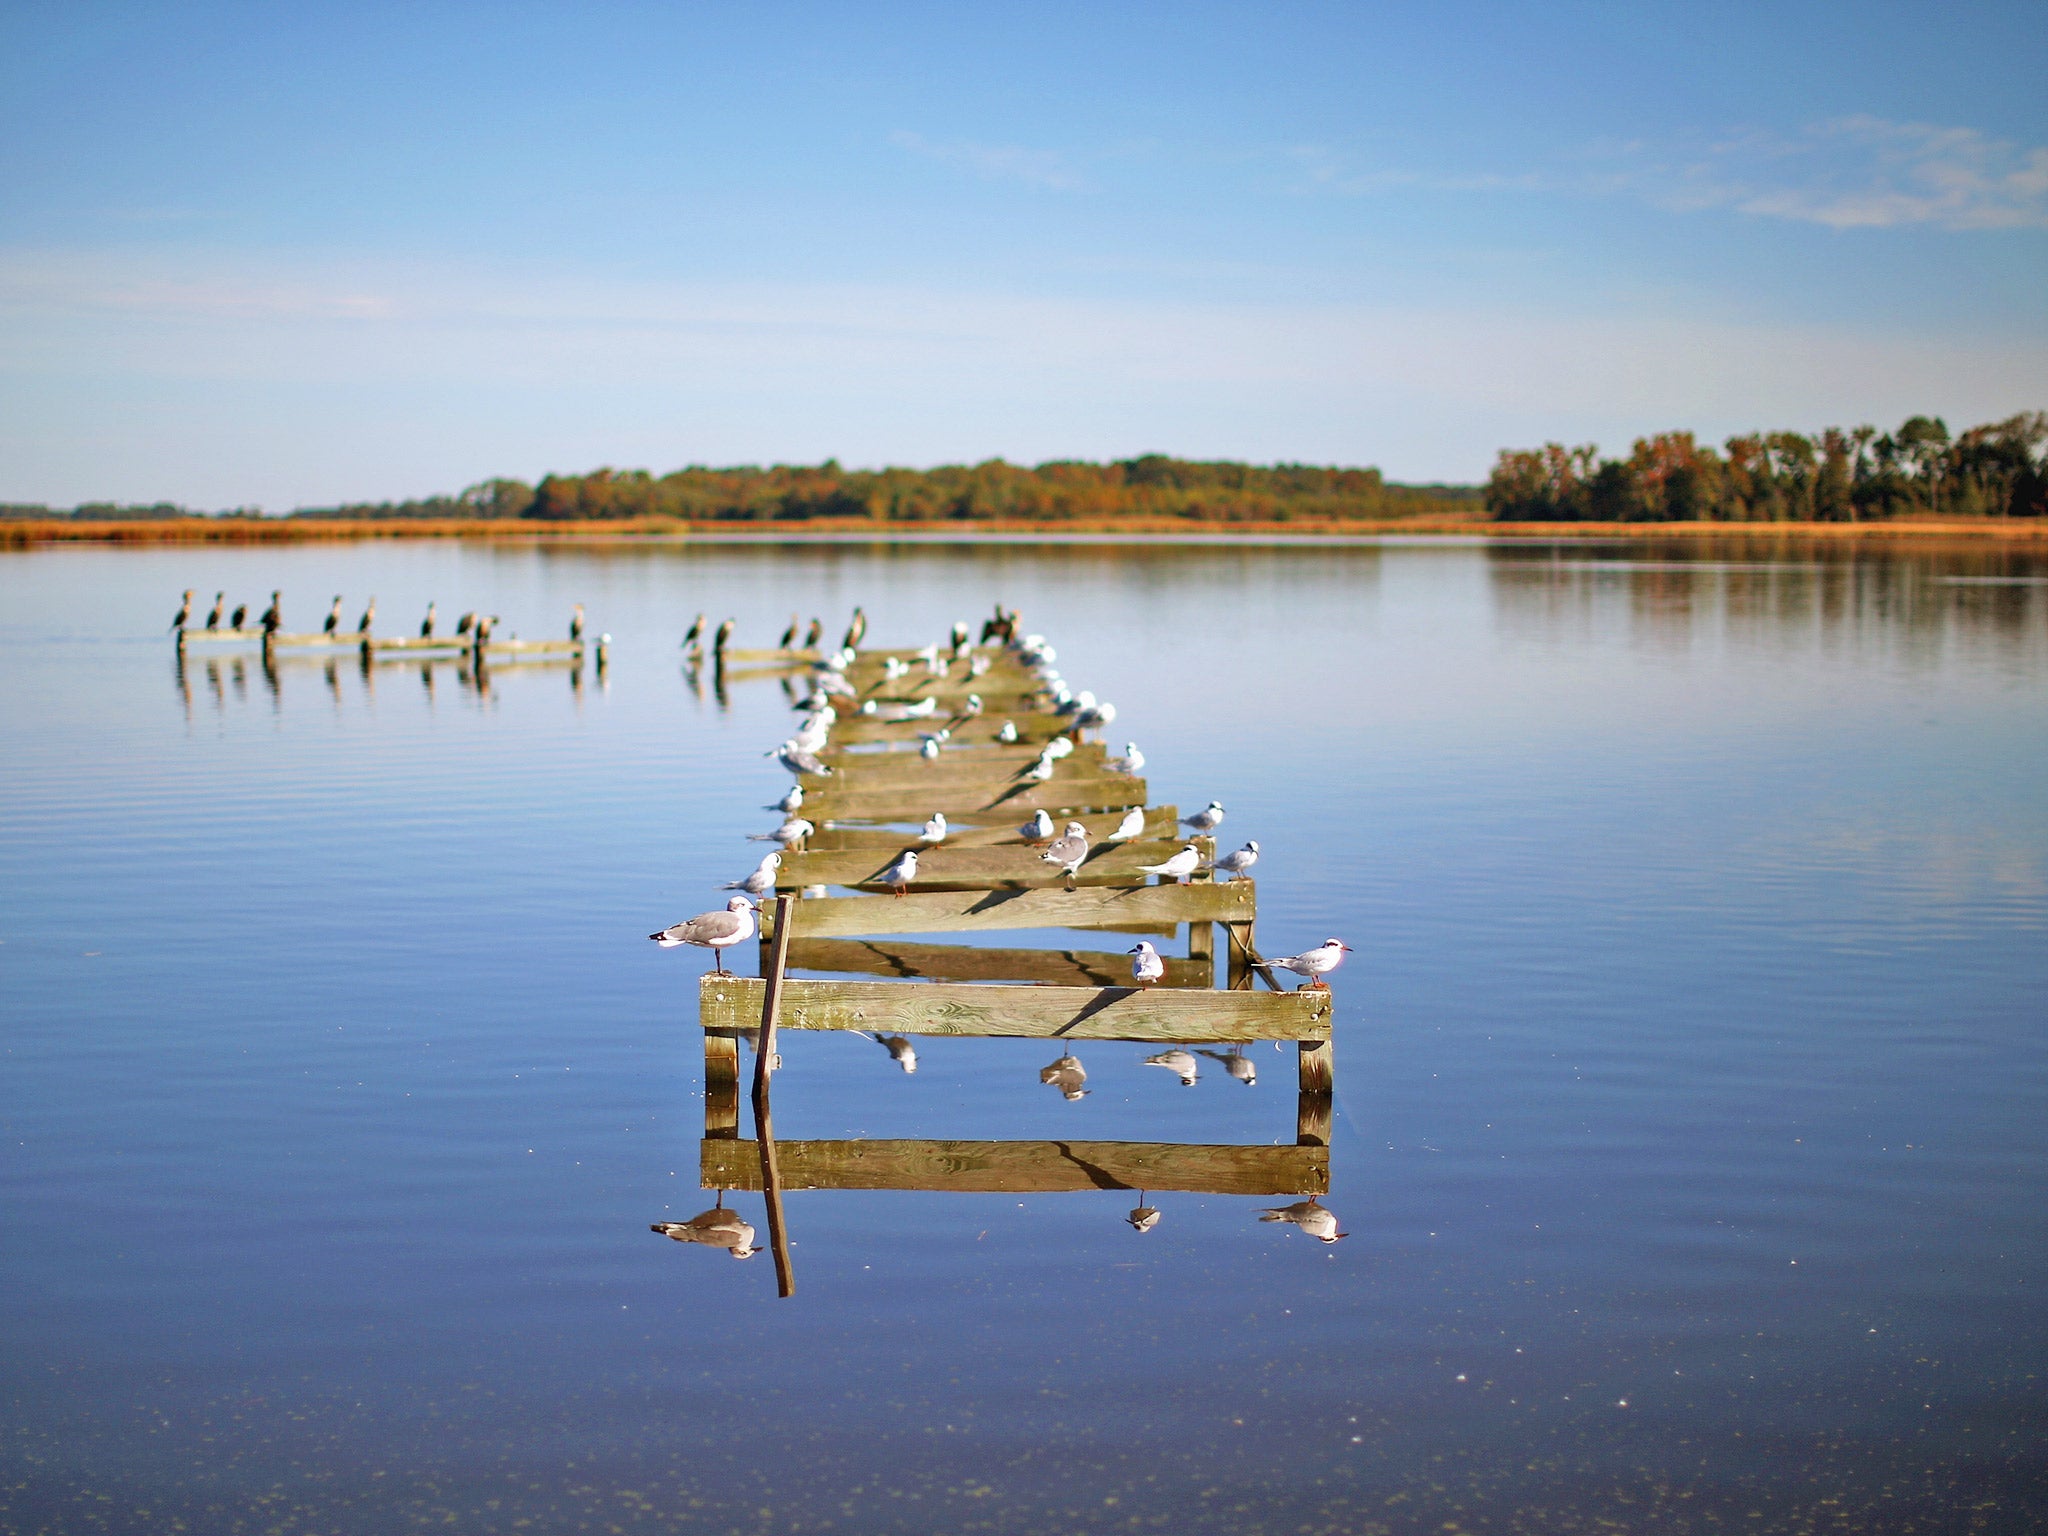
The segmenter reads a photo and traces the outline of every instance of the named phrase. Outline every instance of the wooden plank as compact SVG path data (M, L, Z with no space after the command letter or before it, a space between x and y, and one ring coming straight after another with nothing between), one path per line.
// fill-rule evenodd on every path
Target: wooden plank
M1234 881L1221 883L962 892L913 892L903 897L859 896L806 899L800 906L801 935L815 938L1015 929L1116 927L1121 931L1149 933L1191 921L1249 921L1256 915L1255 882Z
M1334 1089L1333 1046L1327 1032L1320 1040L1303 1040L1299 1047L1298 1086L1302 1094L1330 1094ZM1298 997L1321 990L1305 987L1293 992L1275 995ZM1228 995L1241 997L1264 994L1237 993Z
M177 643L181 646L194 642L222 642L262 640L261 629L223 629L182 629L177 632Z
M765 1127L770 1076L779 1064L776 1045L780 1003L788 964L787 958L796 926L790 919L797 900L789 895L777 895L773 911L773 938L768 947L764 978L755 1074L752 1092L757 1121L764 1124L760 1133L765 1150L771 1149L771 1134Z
M917 749L921 737L914 735L904 743L906 750L868 751L828 750L818 755L838 776L857 777L863 788L918 777L935 769L953 769L964 777L972 771L992 780L1012 778L1038 761L1041 749L1035 746L971 745L957 748L948 743L937 758L927 759ZM1106 752L1103 743L1082 743L1056 762L1056 769L1090 768L1089 776L1102 776Z
M265 637L264 643L270 647L298 649L328 647L357 647L368 637L364 632L310 633L291 633L279 632Z
M777 877L777 888L798 889L812 885L882 889L874 883L904 847L920 847L916 890L983 890L1065 885L1064 871L1045 862L1036 848L1022 843L1006 846L922 846L911 836L898 841L893 848L786 854ZM1145 879L1139 868L1163 863L1185 845L1177 841L1135 841L1094 846L1075 878L1078 885L1137 884Z
M820 852L853 849L899 850L910 845L916 834L888 828L837 825L819 830L806 841L807 850ZM1019 831L1022 815L1015 819L998 819L991 825L950 826L946 847L1028 847ZM1176 837L1178 827L1177 806L1148 807L1142 839L1154 841ZM1078 814L1070 819L1080 820L1092 840L1099 840L1115 830L1122 820L1123 812Z
M1072 723L1064 717L1033 711L1005 714L986 713L973 719L897 722L885 722L840 709L841 719L830 730L834 745L863 742L915 740L920 731L947 724L953 732L953 743L995 743L1005 721L1015 725L1020 743L1028 744L1042 743L1067 733Z
M1333 1010L1329 993L1318 988L1282 993L1234 993L1210 990L1018 986L960 983L909 985L891 981L789 979L784 982L779 1024L783 1029L856 1030L942 1036L1121 1040L1208 1045L1266 1040L1327 1041ZM760 1018L764 981L709 972L702 979L701 1016L707 1028L749 1027Z
M1007 791L1039 782L1050 785L1115 778L1128 782L1127 776L1109 774L1099 761L1075 763L1070 758L1055 761L1052 777L1043 781L1026 780L1023 772L1037 760L1035 755L1020 763L983 763L966 754L944 754L930 761L914 754L888 754L886 760L878 758L836 764L828 775L801 773L795 775L807 794L835 792L885 793L939 792L956 799L981 793L985 802Z
M580 655L585 647L585 641L576 640L522 641L518 640L492 640L481 648L487 656L518 654L547 654Z
M1041 784L1022 781L1013 786L915 789L911 788L824 788L806 798L803 815L817 824L838 820L921 821L937 809L951 817L1001 813L1021 820L1040 807L1057 817L1069 810L1121 810L1145 804L1148 797L1145 779L1117 775L1093 778L1054 779Z
M745 648L728 646L724 651L715 653L729 667L757 665L774 667L780 670L810 667L822 659L817 650L766 648Z
M988 948L869 939L819 939L798 937L792 947L789 964L799 970L863 973L904 979L968 982L1005 981L1065 986L1095 987L1128 985L1131 957L1125 952ZM1186 988L1212 985L1206 965L1167 956L1161 986Z
M386 637L366 636L362 642L363 648L373 653L437 651L450 652L473 648L469 637L448 635L432 637Z
M1329 1151L1325 1147L1064 1141L781 1140L776 1144L780 1183L784 1190L913 1190L956 1193L1060 1193L1099 1190L1133 1190L1230 1195L1322 1195L1329 1189ZM758 1190L761 1162L753 1144L744 1141L705 1139L700 1149L700 1181L707 1189Z

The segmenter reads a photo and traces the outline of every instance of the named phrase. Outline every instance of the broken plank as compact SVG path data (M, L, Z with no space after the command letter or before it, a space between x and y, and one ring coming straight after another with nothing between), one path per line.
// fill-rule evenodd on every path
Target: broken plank
M1133 1190L1259 1196L1324 1194L1329 1188L1329 1152L1325 1147L1068 1141L776 1140L779 1181L783 1190L917 1190L960 1193L1058 1193L1097 1190ZM762 1163L754 1142L707 1137L700 1147L700 1182L706 1189L759 1190Z
M848 972L933 981L1002 981L1069 986L1115 986L1129 983L1132 962L1128 953L1073 950L999 949L885 939L813 939L799 937L793 941L789 964L798 970ZM1168 987L1206 987L1212 984L1207 965L1174 957L1164 957L1165 972L1160 985Z

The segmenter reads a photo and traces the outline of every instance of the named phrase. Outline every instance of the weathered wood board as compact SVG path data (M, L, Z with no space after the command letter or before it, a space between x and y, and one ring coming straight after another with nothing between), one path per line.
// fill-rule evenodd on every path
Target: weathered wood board
M838 706L840 718L830 732L834 745L862 742L891 741L915 741L922 732L943 724L952 730L954 744L997 743L1002 725L1007 722L1015 725L1020 742L1029 745L1039 744L1069 732L1073 723L1064 717L1032 711L1003 714L988 713L969 719L939 717L929 720L885 723Z
M919 781L936 768L949 768L965 777L969 769L991 779L1014 777L1037 761L1042 750L1039 746L945 744L938 758L924 758L918 749L923 733L912 733L899 750L828 750L818 755L838 775L857 776L863 788L901 781ZM1101 776L1107 750L1101 742L1081 743L1055 763L1057 768L1070 770L1089 769L1089 776Z
M278 632L263 638L265 643L273 648L288 648L295 649L325 647L357 647L370 637L365 632L307 633Z
M959 983L907 985L900 982L788 979L783 983L779 1028L811 1030L849 1029L924 1035L1119 1040L1205 1045L1266 1040L1323 1041L1329 1039L1333 1009L1331 994L1319 988L1277 993L1123 987L1006 986ZM707 1031L753 1028L761 1017L764 981L710 972L701 979L700 1022Z
M971 753L955 753L928 760L914 754L842 758L830 764L830 774L798 773L797 778L808 794L828 791L899 792L942 792L956 797L984 790L990 798L1011 788L1037 782L1052 785L1125 776L1107 773L1099 757L1093 762L1072 756L1054 761L1052 777L1043 781L1027 780L1023 775L1037 760L1035 753L1020 762L982 762Z
M877 827L835 826L818 830L806 843L807 850L819 852L854 849L900 850L915 843L916 833ZM946 845L950 847L1000 847L1029 848L1020 831L1025 812L1016 819L999 819L994 825L950 825ZM1176 806L1146 807L1146 820L1141 839L1155 841L1175 837L1179 825ZM1098 841L1117 829L1124 812L1078 814L1069 819L1080 820L1092 841Z
M1113 927L1130 932L1168 931L1181 922L1252 922L1256 915L1255 881L1218 883L1034 889L975 892L912 892L904 896L855 896L806 899L797 906L798 938L816 938L1016 929Z
M1061 1141L787 1140L776 1139L779 1180L784 1190L917 1190L959 1193L1052 1193L1121 1190L1264 1196L1325 1194L1330 1184L1327 1147ZM700 1174L703 1188L760 1190L762 1160L755 1141L708 1138L700 1146Z
M869 939L814 939L799 937L793 941L788 964L801 970L861 973L915 980L974 982L1001 981L1077 987L1123 986L1129 984L1131 959L1126 952L1035 949L1001 949ZM1206 989L1212 985L1213 962L1164 957L1165 973L1159 986Z
M1025 781L1003 786L966 786L949 792L944 786L862 789L856 785L840 788L828 777L815 795L808 792L802 814L816 824L841 820L894 821L922 820L938 809L950 817L1000 813L1022 819L1041 807L1057 818L1063 811L1121 810L1147 803L1146 780L1119 775L1090 778L1059 778L1040 783Z
M786 854L778 875L778 888L797 889L816 884L845 887L871 886L904 847L919 847L919 870L915 890L988 889L1063 885L1066 877L1062 868L1045 862L1038 849L1021 843L1009 846L921 845L911 836L892 848ZM1141 866L1159 865L1182 849L1180 841L1135 841L1127 843L1095 845L1075 876L1077 885L1142 883ZM1213 841L1196 839L1206 855L1213 855Z

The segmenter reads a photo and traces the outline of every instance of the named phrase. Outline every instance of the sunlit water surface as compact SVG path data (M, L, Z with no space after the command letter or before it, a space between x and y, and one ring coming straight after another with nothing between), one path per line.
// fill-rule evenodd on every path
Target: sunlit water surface
M27 1531L737 1530L755 1532L2027 1530L2047 1507L2048 566L1988 551L1602 547L555 547L391 544L271 549L80 550L0 556L0 1142L0 1528ZM789 704L772 682L694 691L677 646L692 613L740 616L739 644L865 603L878 641L920 643L1002 599L1055 641L1066 677L1116 702L1160 801L1226 804L1225 842L1261 841L1259 936L1268 953L1342 935L1331 1206L1351 1236L1330 1247L1256 1216L1268 1199L1158 1194L1159 1227L1133 1232L1127 1191L1031 1196L817 1192L789 1196L797 1295L778 1301L771 1267L649 1233L701 1208L700 952L650 946L649 930L710 906L758 858ZM787 1041L774 1112L782 1136L1292 1142L1292 1071L1265 1046L1257 1087L1142 1068L1143 1046L1085 1046L1093 1096L1069 1104L1038 1083L1043 1044L928 1040L913 1078L864 1038L802 1034ZM577 599L614 641L606 677L500 668L483 694L452 668L194 655L179 675L164 629L183 586L254 605L281 586L291 628L375 593L387 630L477 607L525 634L557 633Z

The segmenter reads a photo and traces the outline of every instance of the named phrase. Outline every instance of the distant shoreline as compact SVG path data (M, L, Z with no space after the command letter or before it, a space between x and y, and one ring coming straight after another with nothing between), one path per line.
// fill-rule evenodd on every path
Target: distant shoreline
M640 520L541 523L505 520L365 519L185 519L109 520L28 519L0 523L0 548L18 549L61 545L288 544L395 539L450 539L500 542L759 543L1106 543L1199 544L1436 541L1705 539L1839 541L1946 538L2006 542L2048 542L2048 519L1985 518L1838 523L1790 522L1494 522L1473 518L1417 518L1321 523L1288 522L1193 525L1179 519L1139 519L1106 524L982 523L698 523Z

